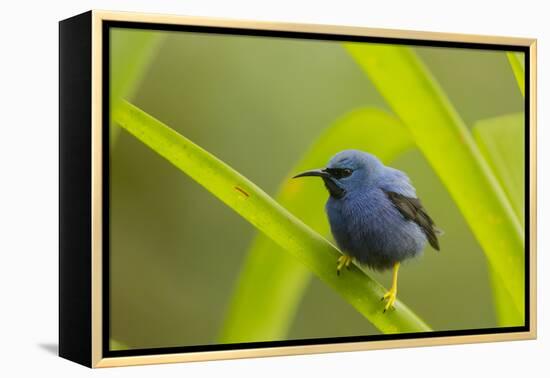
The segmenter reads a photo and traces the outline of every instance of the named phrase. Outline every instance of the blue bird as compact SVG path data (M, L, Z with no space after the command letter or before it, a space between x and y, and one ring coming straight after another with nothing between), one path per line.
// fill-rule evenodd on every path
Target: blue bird
M322 178L329 194L325 207L333 236L343 254L337 261L337 275L345 267L349 267L352 259L375 270L382 271L393 268L392 286L382 299L386 301L384 312L393 307L397 294L397 279L400 262L420 255L428 242L434 249L439 250L437 235L441 233L422 205L407 175L402 171L386 166L374 155L356 150L344 150L331 158L326 168L312 170L298 174L293 178L315 176Z

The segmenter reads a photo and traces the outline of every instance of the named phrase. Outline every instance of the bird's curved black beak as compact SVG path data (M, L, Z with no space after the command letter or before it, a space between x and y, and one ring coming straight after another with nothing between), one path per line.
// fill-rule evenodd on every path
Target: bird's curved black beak
M326 170L322 169L315 169L313 170L309 170L294 176L293 178L297 178L310 176L327 178L331 178L331 176Z
M339 186L334 177L325 169L316 169L312 170L309 170L294 176L293 178L307 177L309 176L316 177L320 177L324 180L325 185L331 196L338 199L343 197L345 193L345 190Z

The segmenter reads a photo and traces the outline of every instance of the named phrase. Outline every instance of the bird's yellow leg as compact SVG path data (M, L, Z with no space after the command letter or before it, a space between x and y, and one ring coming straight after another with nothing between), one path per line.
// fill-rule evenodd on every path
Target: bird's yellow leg
M352 261L352 259L350 256L343 254L338 258L337 267L337 275L339 275L342 268L344 267L348 268Z
M389 291L383 296L382 300L386 300L386 304L384 308L384 312L393 307L397 297L397 286L398 274L400 263L398 262L394 265L393 270L392 285Z

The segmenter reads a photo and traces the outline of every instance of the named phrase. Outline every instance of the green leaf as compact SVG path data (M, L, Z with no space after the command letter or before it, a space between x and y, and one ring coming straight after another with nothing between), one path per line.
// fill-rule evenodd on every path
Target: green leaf
M525 95L525 79L524 66L525 64L524 53L510 52L506 52L507 56L511 66L519 88L523 96Z
M498 324L503 327L523 326L524 322L524 315L522 310L512 305L512 298L503 283L501 278L495 273L493 269L489 269L489 276L491 285L493 292L493 299L495 307Z
M222 332L220 341L225 343L258 340L273 340L284 339L293 319L310 277L309 271L290 256L284 253L280 247L263 234L258 234L253 243L240 275ZM372 108L362 108L353 111L338 120L321 134L296 166L292 168L276 198L279 203L313 229L322 235L329 235L329 227L323 205L327 196L326 191L321 185L305 180L290 180L292 175L305 170L325 166L331 156L344 149L351 148L370 151L387 163L407 149L413 148L413 142L405 126L396 118L383 111Z
M473 127L472 132L479 148L504 190L512 206L517 217L523 226L524 223L525 175L524 155L525 157L524 143L525 139L524 118L524 113L516 113L479 121Z
M512 304L521 312L524 307L524 234L520 223L517 219L505 193L478 149L471 134L462 120L428 70L411 48L392 45L347 43L346 47L351 55L367 74L387 102L408 128L416 144L446 187L484 251L491 267L501 279L512 299Z
M524 117L523 113L518 113L493 118L477 122L472 130L475 139L483 155L498 179L515 211L516 216L523 225L525 221L524 211L525 189L524 142L525 138ZM509 293L503 289L499 277L491 271L491 279L499 324L503 326L515 326L523 324L523 315L514 307L509 305L511 299Z
M110 97L111 107L118 101L122 99L131 99L139 85L163 38L161 34L148 31L133 30L133 29L114 28L111 32L110 37ZM112 125L110 126L111 135L111 142L115 141L120 130Z
M381 285L354 266L339 278L335 273L335 263L340 254L334 246L286 210L258 187L226 164L175 131L133 105L122 100L113 111L113 120L123 128L202 186L282 247L281 253L287 253L308 268L323 281L334 289L361 313L380 329L388 333L398 333L429 331L429 327L401 302L397 302L394 310L383 314L380 299L385 292Z

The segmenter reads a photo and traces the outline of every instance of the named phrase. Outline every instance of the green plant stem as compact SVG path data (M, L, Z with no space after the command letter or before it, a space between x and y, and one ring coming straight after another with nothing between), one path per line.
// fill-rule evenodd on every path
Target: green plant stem
M341 295L362 314L380 329L387 333L400 333L430 331L429 327L403 303L397 302L394 310L383 314L380 299L386 290L381 285L354 266L340 277L335 274L335 263L340 254L334 246L290 213L254 184L219 159L162 123L126 101L120 101L113 110L113 120L130 133L194 180L274 241L293 257L304 265Z
M457 205L473 233L482 247L491 266L512 297L512 305L519 309L524 309L524 237L522 229L504 192L482 156L466 126L426 68L411 48L392 45L347 43L347 50L365 72L395 112L407 126L416 144L440 178Z

